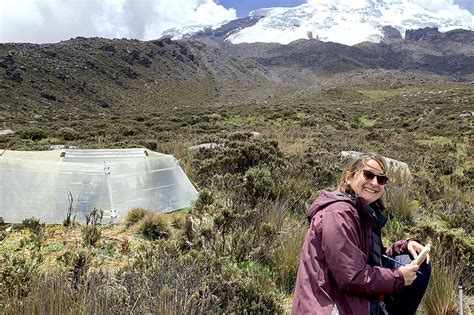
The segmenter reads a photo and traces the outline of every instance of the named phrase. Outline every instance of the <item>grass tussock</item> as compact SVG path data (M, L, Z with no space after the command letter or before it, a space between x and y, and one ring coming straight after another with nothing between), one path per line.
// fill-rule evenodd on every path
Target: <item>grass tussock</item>
M441 315L458 314L459 312L458 287L464 271L463 266L458 263L458 257L452 255L452 253L442 253L438 252L432 254L432 273L427 291L424 300L424 309L428 314Z

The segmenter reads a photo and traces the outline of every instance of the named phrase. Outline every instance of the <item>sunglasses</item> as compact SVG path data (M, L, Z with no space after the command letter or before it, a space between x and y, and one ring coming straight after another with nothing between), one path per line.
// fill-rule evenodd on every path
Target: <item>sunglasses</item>
M388 182L389 178L387 176L381 175L377 175L372 172L368 170L362 170L364 178L368 181L372 181L375 177L377 178L377 182L378 184L383 186L384 185Z

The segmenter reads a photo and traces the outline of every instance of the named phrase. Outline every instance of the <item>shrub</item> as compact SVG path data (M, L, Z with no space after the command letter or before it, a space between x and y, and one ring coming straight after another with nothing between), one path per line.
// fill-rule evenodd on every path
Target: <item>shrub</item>
M63 226L65 227L69 227L75 224L75 215L71 219L72 214L73 204L73 200L74 200L71 192L69 190L68 192L68 206L65 219L63 222Z
M57 131L59 137L66 141L73 141L80 138L81 136L80 132L76 131L74 128L68 127L64 127L62 128Z
M277 142L265 140L258 138L251 138L244 141L236 141L226 140L221 147L216 148L202 149L195 152L191 162L198 180L203 186L208 186L213 175L223 175L227 173L244 175L251 167L267 165L275 169L285 165L283 155L277 146Z
M243 178L243 187L246 193L247 197L253 205L259 199L270 199L274 200L278 197L280 185L277 184L272 176L272 174L268 168L263 168L255 167L248 170L245 174Z
M27 128L24 128L18 131L18 135L19 135L21 139L27 139L35 141L37 141L48 137L48 136L45 131L39 128L35 127L31 127Z
M394 218L389 220L388 221L385 226L382 230L382 234L384 241L389 242L387 243L391 244L399 240L406 239L407 237L407 232L409 231L409 227L407 225L405 221Z
M198 198L195 202L194 205L195 210L199 213L204 212L206 212L206 207L211 205L213 204L215 200L215 196L214 195L211 191L207 189L204 189L200 191Z
M103 216L103 211L98 209L94 208L90 213L86 215L86 225L82 229L83 241L86 246L93 246L100 240L101 236L101 231L99 226L101 223Z
M311 147L305 151L303 164L308 166L307 167L311 173L312 177L313 185L313 189L318 192L319 190L337 186L337 182L341 171L341 161L335 159L327 152L317 150Z
M0 216L0 230L3 230L7 225L4 220L4 218Z
M36 231L40 229L41 228L41 224L38 218L33 217L31 218L27 218L23 220L19 227L19 228L23 229L27 228L31 230L32 231Z
M412 229L412 235L422 240L422 244L427 242L423 241L428 239L432 242L434 251L437 253L442 253L441 258L445 257L455 257L455 264L463 271L470 272L473 267L474 247L469 240L465 238L458 231L452 230L438 230L431 226L427 225L422 225ZM470 294L469 290L466 294Z
M0 258L0 282L3 286L0 286L0 291L5 290L9 294L21 297L25 297L30 290L30 282L37 277L39 273L39 268L43 260L41 256L37 256L33 258L29 258L23 255L14 253L16 254L11 255L3 254Z
M142 220L140 230L144 237L150 240L165 239L169 238L171 232L168 224L161 215L154 214L149 214Z
M252 275L249 275L234 266L220 263L204 280L199 288L192 295L187 308L190 310L194 310L199 313L223 314L227 313L244 314L280 314L284 312L279 304L279 299L274 290L270 290L260 282L254 279L259 278L266 277L259 274L262 270L257 268L252 268Z
M67 267L68 271L68 277L72 287L75 290L77 290L85 280L86 275L89 268L91 264L91 255L83 250L79 251L67 251L62 255L57 258L57 260L63 263Z
M134 208L128 212L125 218L125 223L127 227L133 226L134 225L144 218L144 217L153 213L153 211L149 209L141 208Z

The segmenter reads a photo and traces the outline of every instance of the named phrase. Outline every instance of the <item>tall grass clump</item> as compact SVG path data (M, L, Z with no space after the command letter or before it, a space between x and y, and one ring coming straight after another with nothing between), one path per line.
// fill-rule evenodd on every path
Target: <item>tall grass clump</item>
M474 224L473 197L473 190L462 191L456 184L453 184L445 181L442 198L438 202L440 209L441 216L448 224L450 228L462 228L466 229L468 233L472 233L474 229Z
M147 215L142 219L140 227L140 231L144 237L150 240L164 239L168 239L171 234L171 230L170 226L163 216L153 213Z
M289 294L293 293L298 267L299 257L305 234L308 228L298 224L288 227L283 234L281 239L279 242L275 252L275 259L273 267L275 274L275 281L280 290Z
M411 196L411 182L409 178L404 171L399 169L394 171L389 174L390 180L389 184L386 187L385 200L387 204L387 208L388 214L391 219L395 219L401 221L405 223L410 223L412 219L413 210L415 205Z
M439 251L432 253L431 265L432 263L432 272L429 285L424 300L424 308L429 315L443 315L458 314L458 285L460 282L461 275L463 274L463 267L460 265L457 257L451 253L440 253Z
M144 218L144 217L153 213L153 211L149 209L141 208L132 208L126 215L125 220L125 224L128 228L129 227L134 225Z

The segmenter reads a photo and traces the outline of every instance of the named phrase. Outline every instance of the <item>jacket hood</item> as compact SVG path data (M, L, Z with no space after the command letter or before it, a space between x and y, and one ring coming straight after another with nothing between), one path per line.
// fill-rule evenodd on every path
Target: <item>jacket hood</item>
M332 203L340 201L347 202L366 213L368 213L368 207L366 203L362 198L343 194L337 191L333 192L328 192L330 191L323 190L315 201L313 202L308 211L307 217L308 221L311 221L315 214L325 208Z

